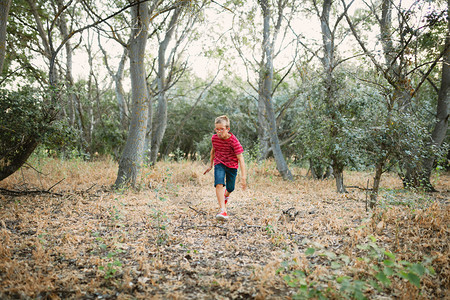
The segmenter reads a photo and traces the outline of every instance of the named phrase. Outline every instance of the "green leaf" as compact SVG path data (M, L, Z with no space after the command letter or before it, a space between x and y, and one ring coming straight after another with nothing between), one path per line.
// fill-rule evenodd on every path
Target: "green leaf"
M424 266L422 264L418 263L416 264L414 264L409 268L413 271L418 275L421 276L425 274L426 270Z
M383 263L385 266L394 266L395 264L395 262L391 260L384 260Z
M392 276L394 273L393 269L389 267L385 267L383 271L386 276Z
M395 255L392 253L388 251L384 251L384 254L390 258L391 260L395 261Z
M303 271L299 270L295 270L293 273L295 276L300 277L306 277L305 273Z
M430 266L426 269L428 269L428 273L432 275L435 275L436 273L433 267L431 266Z
M355 299L359 300L363 300L367 299L364 295L362 291L360 290L355 290L355 294L354 295Z
M117 260L115 262L114 260L114 265L117 266L121 267L122 266L122 262L121 262Z
M368 250L370 248L369 245L365 244L366 245L357 245L357 248L361 250Z
M341 264L338 263L334 261L332 261L331 264L331 268L334 269L338 269L342 267Z
M381 288L375 280L369 280L369 284L378 291L380 292L382 290Z
M411 272L410 271L407 275L407 277L408 281L415 285L419 290L420 288L420 277L419 277L415 274Z
M346 255L341 255L340 258L347 266L350 262L350 258Z
M313 255L315 253L315 249L313 248L309 248L305 251L305 255L310 256L308 255Z
M384 272L380 272L375 275L375 276L382 284L386 286L390 286L391 284L391 282L389 278L387 278L386 274Z
M375 270L377 272L381 271L380 270L378 266L376 265L371 265L371 268Z
M345 280L349 281L347 280L351 277L345 276L340 276L336 278L336 281L340 284Z
M401 271L397 273L397 277L398 276L404 279L408 279L407 274L405 271Z
M330 251L324 251L324 255L325 255L329 258L334 260L337 257L335 253Z

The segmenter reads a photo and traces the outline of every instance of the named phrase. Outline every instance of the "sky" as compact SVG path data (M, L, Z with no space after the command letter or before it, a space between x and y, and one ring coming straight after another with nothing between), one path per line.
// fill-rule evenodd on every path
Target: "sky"
M232 12L225 10L220 11L220 7L215 6L206 10L206 16L210 25L201 27L201 38L190 42L188 54L189 58L189 65L195 74L203 79L207 79L216 74L218 66L218 59L213 60L205 57L203 53L205 49L215 49L224 45L229 42L233 26L235 29L238 24L238 19ZM321 43L320 23L318 17L313 16L297 18L292 25L293 29L297 34L301 34L305 38L304 43L309 44L312 40ZM88 69L87 55L81 51L77 51L74 60L74 75L76 79L86 78ZM104 41L103 43L111 57L110 64L115 67L118 65L119 57L122 53L122 48L117 42L111 41ZM232 64L232 69L242 77L245 77L245 69L241 60L238 56L236 50L229 49L227 53L227 57L236 57ZM293 48L284 50L280 57L282 57L278 63L284 65L291 61L293 56ZM340 50L350 49L354 44L349 37L346 42L340 45ZM358 8L364 7L364 1L360 0L355 0L350 15ZM405 8L412 4L415 0L403 0L402 4ZM377 32L368 33L371 40L375 41ZM102 77L107 77L106 70L100 71ZM156 53L156 48L154 47L147 53ZM149 49L154 45L154 41L149 41ZM100 59L102 55L99 51L96 58ZM251 57L251 53L246 53L246 57ZM262 47L259 45L255 45L255 48Z

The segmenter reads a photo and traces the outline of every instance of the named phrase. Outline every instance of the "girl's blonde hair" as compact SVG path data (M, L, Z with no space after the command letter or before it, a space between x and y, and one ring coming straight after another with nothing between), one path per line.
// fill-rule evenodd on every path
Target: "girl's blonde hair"
M217 117L215 120L215 124L222 124L226 126L228 129L230 126L230 122L229 118L225 115L224 115Z

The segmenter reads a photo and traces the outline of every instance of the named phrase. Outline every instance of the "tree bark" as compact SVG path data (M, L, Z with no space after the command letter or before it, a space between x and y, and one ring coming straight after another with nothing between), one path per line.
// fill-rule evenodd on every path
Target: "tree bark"
M131 11L133 28L131 32L131 41L129 46L130 66L130 71L132 94L132 109L131 122L129 132L123 152L119 164L118 176L113 186L118 187L129 184L134 187L136 185L138 174L142 165L148 114L148 91L147 89L144 62L145 50L147 41L150 18L148 5L145 1L132 7Z
M380 188L381 176L383 173L383 168L384 162L385 161L381 160L376 164L375 169L375 175L373 179L373 182L372 191L370 194L370 199L369 206L372 210L377 205L378 191Z
M100 39L100 33L99 35L99 46L103 54L105 65L111 77L113 78L115 86L115 91L117 103L119 111L119 118L121 126L123 130L128 130L128 107L127 102L125 99L125 94L123 86L123 81L125 66L126 62L128 58L128 48L123 44L123 52L118 66L116 71L114 72L110 66L108 60L108 56L106 50L102 46Z
M7 22L10 8L11 4L11 0L0 0L0 74L2 73L4 60L6 53L6 34Z
M38 145L38 141L37 141L32 137L28 136L24 136L21 143L14 146L14 150L4 156L1 157L0 166L0 181L6 178L16 172L26 162L30 155L31 155Z
M71 43L69 39L65 44L66 56L66 84L68 88L67 96L72 109L71 116L72 120L70 120L70 125L77 125L81 133L81 138L85 138L89 135L86 129L86 124L83 113L84 112L81 101L75 92L74 88L73 69L73 51ZM69 30L67 26L66 14L63 9L65 4L60 0L56 0L57 8L62 12L59 19L59 28L63 39L67 38L69 34Z
M181 7L175 9L168 27L165 37L159 46L158 57L158 71L157 75L158 97L158 104L154 123L152 129L151 139L152 141L151 146L150 161L153 165L157 161L159 149L167 127L167 100L166 95L167 83L166 72L167 68L166 53L168 45L172 39L178 19L181 14L183 8Z
M270 143L270 139L268 133L267 127L266 106L262 91L263 91L264 87L262 84L264 81L264 77L263 79L264 73L262 72L264 65L262 62L261 67L260 78L260 87L258 101L258 128L257 128L259 144L258 155L258 160L261 161L265 160L269 156Z
M115 91L118 105L119 109L119 114L120 122L122 126L122 129L127 130L128 128L128 107L127 102L124 95L125 94L123 86L124 67L128 56L128 49L124 46L124 51L119 64L117 71L114 76L115 86Z
M293 180L293 177L289 169L282 153L278 137L276 119L272 102L273 78L273 45L270 41L270 19L271 17L270 8L267 0L261 0L260 3L263 13L263 20L264 24L263 33L263 50L265 57L265 62L261 71L262 73L261 79L262 81L260 95L265 103L266 115L268 123L268 127L267 127L270 140L278 171L285 180ZM278 13L282 15L281 9Z
M320 16L323 46L324 55L322 59L322 63L324 68L326 93L326 104L329 112L329 116L332 120L330 130L331 143L335 143L341 129L338 126L338 117L336 113L338 109L336 105L337 99L337 90L336 81L334 77L334 70L336 66L336 55L335 51L334 34L331 30L330 25L330 16L332 0L324 0L322 8L322 12ZM335 178L337 192L342 193L346 192L343 172L345 164L340 157L339 153L334 152L336 150L331 150L334 151L329 155L332 162L333 171Z

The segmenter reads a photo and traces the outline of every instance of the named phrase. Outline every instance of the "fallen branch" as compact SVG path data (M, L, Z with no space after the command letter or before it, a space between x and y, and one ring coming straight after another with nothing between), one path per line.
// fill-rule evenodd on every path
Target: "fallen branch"
M20 196L29 195L33 195L48 194L58 196L63 196L62 194L58 193L51 192L47 190L30 190L20 191L10 190L2 188L0 188L0 193L6 195L15 197Z
M182 225L177 227L178 228L187 229L191 229L208 228L218 228L228 230L228 228L223 226L215 225L195 225L187 226Z
M370 188L366 187L368 188L356 186L345 186L345 188L356 188L362 190L372 190L372 188Z

